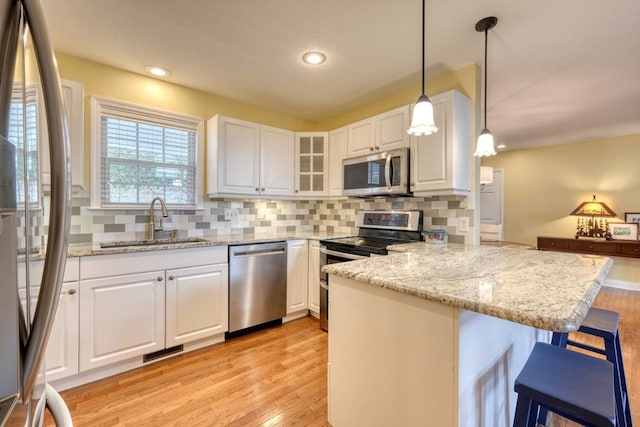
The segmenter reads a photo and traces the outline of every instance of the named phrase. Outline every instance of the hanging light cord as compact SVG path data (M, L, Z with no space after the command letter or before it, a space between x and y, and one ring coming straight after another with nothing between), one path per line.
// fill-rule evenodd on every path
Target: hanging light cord
M425 0L422 0L422 95L425 95Z
M484 122L484 129L487 129L487 77L488 73L487 68L487 59L488 41L487 43L488 37L488 26L485 31L485 44L484 67Z

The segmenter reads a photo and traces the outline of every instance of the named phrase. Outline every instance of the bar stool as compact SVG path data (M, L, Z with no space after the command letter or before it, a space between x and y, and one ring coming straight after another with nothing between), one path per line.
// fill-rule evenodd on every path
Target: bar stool
M607 360L614 364L615 394L618 426L625 427L632 427L632 421L626 379L618 330L619 314L613 311L592 307L588 312L578 331L582 333L602 338L604 342L604 350L600 348L568 339L568 333L553 333L552 344L557 346L564 347L568 345L584 349L594 353L605 355ZM546 420L545 411L541 411L539 421L543 425Z
M514 389L518 396L513 427L535 427L538 416L538 410L544 408L571 420L585 425L601 427L616 426L613 364L607 361L564 349L560 347L539 342L534 345L533 350L515 382Z

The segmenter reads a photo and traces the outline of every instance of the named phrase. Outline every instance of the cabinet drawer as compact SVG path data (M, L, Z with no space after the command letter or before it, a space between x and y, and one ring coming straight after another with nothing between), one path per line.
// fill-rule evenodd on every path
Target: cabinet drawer
M565 250L569 249L568 242L569 241L561 239L545 238L538 238L538 248L541 249L561 250Z
M635 243L629 244L622 244L621 242L620 247L620 253L623 255L629 256L640 257L640 244Z
M614 255L620 253L620 244L613 242L601 242L581 241L577 240L569 243L569 249L581 252L590 253L609 254Z

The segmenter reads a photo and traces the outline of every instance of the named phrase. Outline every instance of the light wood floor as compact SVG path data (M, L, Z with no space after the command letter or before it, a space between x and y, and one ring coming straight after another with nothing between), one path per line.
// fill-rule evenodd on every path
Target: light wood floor
M108 426L119 425L142 426L216 426L220 425L255 426L327 426L327 334L319 329L317 321L310 317L163 361L106 379L63 392L63 397L69 406L76 426ZM635 423L640 426L640 365L639 361L640 293L608 288L603 288L594 305L618 311L621 315L620 331ZM576 424L550 417L548 424L554 427L568 427Z

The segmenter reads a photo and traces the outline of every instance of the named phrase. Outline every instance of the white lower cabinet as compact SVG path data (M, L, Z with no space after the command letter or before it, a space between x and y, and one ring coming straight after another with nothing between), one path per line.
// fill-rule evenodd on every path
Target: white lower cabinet
M315 317L319 317L320 303L320 279L319 275L320 255L320 244L318 240L310 240L308 246L308 308Z
M288 242L287 253L287 315L307 309L308 277L308 267L307 240L292 240Z
M113 374L119 369L108 366L120 363L130 368L143 363L141 356L181 344L189 344L191 349L223 340L219 336L228 330L228 267L226 246L208 247L83 257L80 264L79 341L79 365L80 373L103 366Z
M223 264L171 270L166 271L166 346L169 347L222 333L228 330L228 264Z
M44 361L47 382L70 376L78 373L78 352L79 298L78 291L79 265L78 258L67 259L58 306L48 341ZM32 319L37 303L40 283L44 266L44 261L38 260L29 263L29 285ZM23 262L18 265L19 289L19 298L26 312L26 266Z
M56 315L50 334L45 357L46 380L51 381L66 377L78 373L78 342L79 308L78 282L63 283Z
M80 370L82 371L106 365L165 348L165 294L164 271L160 270L138 274L133 274L82 281L80 289Z
M45 354L44 365L47 381L59 379L78 373L78 288L78 282L69 282L62 285L58 306L50 334ZM30 287L31 313L35 310L39 293L39 287ZM26 297L26 290L22 287L19 291L19 297L25 311Z

